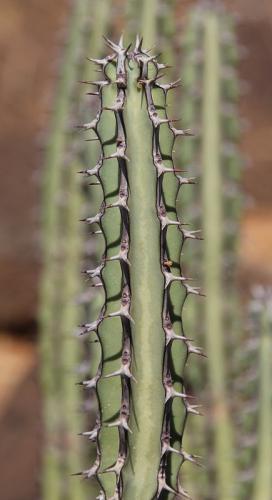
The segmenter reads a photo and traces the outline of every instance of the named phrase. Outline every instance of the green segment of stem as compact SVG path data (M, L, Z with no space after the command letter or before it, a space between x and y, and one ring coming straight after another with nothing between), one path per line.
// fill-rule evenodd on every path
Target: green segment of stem
M160 226L156 211L156 173L152 158L152 127L147 114L145 98L137 84L139 68L132 62L128 67L128 77L127 100L125 111L125 120L127 133L129 162L127 167L130 190L129 206L130 210L130 227L131 243L129 256L131 263L131 286L132 302L131 313L135 322L132 326L132 340L134 352L133 370L137 383L132 384L132 411L130 421L132 433L129 439L130 458L124 469L124 500L148 500L155 495L157 487L157 477L160 460L160 442L164 405L164 391L162 383L162 374L164 343L164 333L162 327L162 317L163 279L160 263Z

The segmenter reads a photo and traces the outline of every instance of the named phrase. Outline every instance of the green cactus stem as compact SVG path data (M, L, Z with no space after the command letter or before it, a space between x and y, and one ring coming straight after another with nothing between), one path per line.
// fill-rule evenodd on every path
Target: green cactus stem
M83 125L82 129L94 133L99 140L101 148L99 162L81 172L95 182L101 183L104 199L97 214L85 218L85 222L92 228L96 224L106 240L102 261L93 275L104 289L105 301L97 320L82 326L82 333L97 335L101 348L101 361L94 377L82 381L83 386L97 392L100 410L93 434L97 440L97 456L94 464L80 473L85 478L97 477L101 485L100 499L145 500L188 496L180 483L179 470L184 461L196 462L196 458L183 450L182 441L184 427L188 414L199 414L198 408L191 400L183 380L184 364L194 347L182 328L181 311L189 294L200 295L199 289L190 285L187 277L182 276L180 264L181 249L185 240L193 236L177 217L175 202L181 182L178 175L180 171L173 163L172 152L175 139L187 133L177 129L166 115L165 106L167 94L176 84L161 83L159 62L143 46L142 40L138 39L134 48L124 48L122 37L118 44L105 40L113 53L100 61L102 76L96 84L101 106L96 118Z

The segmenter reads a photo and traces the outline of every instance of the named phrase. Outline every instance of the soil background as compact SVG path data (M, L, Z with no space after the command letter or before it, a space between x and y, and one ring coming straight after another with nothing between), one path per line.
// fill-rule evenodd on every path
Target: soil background
M1 71L0 91L1 133L0 141L1 161L0 205L0 362L1 366L0 381L0 468L1 500L38 500L38 485L41 436L40 399L38 384L37 330L36 325L40 260L39 237L40 198L40 184L43 151L41 146L45 132L48 128L52 103L70 5L69 0L0 0L1 13L0 24L0 49ZM271 195L272 179L271 161L272 151L272 122L271 118L272 102L271 84L272 78L272 0L235 0L224 3L239 16L238 37L247 54L240 64L240 76L247 88L241 99L241 113L247 124L241 145L249 166L244 170L243 187L249 201L244 211L242 222L240 252L240 283L245 292L252 283L272 283L272 199ZM180 20L185 19L186 9L197 2L187 0L178 2Z

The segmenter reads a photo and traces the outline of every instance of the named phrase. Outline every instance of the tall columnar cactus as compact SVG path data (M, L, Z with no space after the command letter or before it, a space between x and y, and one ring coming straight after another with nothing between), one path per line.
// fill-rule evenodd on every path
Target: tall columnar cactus
M101 78L96 83L100 109L96 117L81 127L99 140L101 148L99 162L82 172L93 181L101 183L104 199L97 214L86 217L85 222L92 227L96 223L105 240L105 251L97 268L89 271L97 286L103 285L105 300L98 319L82 326L82 333L97 335L101 348L101 360L95 377L82 381L83 386L97 390L100 410L95 428L85 433L97 442L97 458L90 468L82 471L83 478L97 477L101 485L100 499L147 500L154 498L188 497L179 480L179 468L185 460L196 463L196 457L184 451L182 444L184 425L189 413L198 414L198 409L187 392L183 378L183 367L190 353L197 352L183 330L181 311L189 294L200 295L199 289L190 285L189 279L182 274L180 260L181 250L185 240L194 236L177 217L175 202L179 188L187 180L178 175L180 169L173 165L172 150L176 137L187 135L185 131L175 128L172 120L167 117L165 104L168 92L177 84L161 83L160 70L165 67L148 51L143 49L142 40L137 39L135 47L124 47L122 38L118 44L106 40L113 53L103 59L94 61L103 72Z
M271 289L257 286L252 291L252 295L248 310L249 316L246 335L243 340L242 347L236 358L237 367L236 390L239 397L239 403L237 407L237 432L239 456L239 483L238 498L242 500L247 499L257 500L259 499L270 500L272 488L271 469L272 456L271 452L272 432L272 399L271 388L272 366L271 360L272 352L272 326L271 307L272 293Z
M189 271L193 267L203 283L207 298L204 302L202 311L196 311L193 302L184 312L185 324L206 336L207 371L191 370L192 375L191 382L193 386L201 385L208 378L208 391L203 398L207 400L211 394L211 415L204 423L206 430L196 434L210 436L204 445L204 454L211 458L210 468L216 473L217 482L216 498L231 500L234 496L235 481L231 413L231 395L229 391L228 377L231 367L227 355L233 351L233 343L240 337L236 322L238 305L235 281L235 267L238 225L240 210L240 200L238 186L241 173L240 159L235 146L240 136L240 125L235 107L239 94L239 87L235 69L239 54L235 37L233 20L224 10L213 2L212 8L209 3L196 8L191 12L185 34L183 51L184 59L182 68L183 86L182 114L185 126L190 125L198 131L196 137L186 142L178 153L182 166L190 169L193 175L201 175L196 189L189 185L182 191L184 212L194 214L195 223L203 228L204 243L200 249L196 242L189 243L191 247L191 252L187 251L186 267ZM211 498L210 486L201 486L198 492L200 498ZM213 448L209 447L212 438Z

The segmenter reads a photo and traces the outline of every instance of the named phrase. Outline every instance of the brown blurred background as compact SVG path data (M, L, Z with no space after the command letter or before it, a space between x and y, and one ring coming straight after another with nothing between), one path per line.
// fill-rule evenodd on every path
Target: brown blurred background
M50 108L58 73L58 62L61 57L65 28L69 13L70 0L0 0L1 12L0 29L1 85L0 100L2 128L0 141L1 155L0 213L1 242L0 249L0 331L0 432L1 436L0 467L1 500L38 500L39 445L41 436L40 402L38 384L37 357L37 313L40 259L39 243L40 181L42 166L42 144L44 135L49 126ZM243 214L240 253L240 282L245 292L252 283L271 283L272 273L272 181L271 159L272 153L272 95L271 91L272 71L272 0L232 0L224 3L239 16L238 37L241 45L246 48L247 54L240 66L240 77L247 84L241 102L241 114L247 123L241 147L249 165L244 171L243 184L248 201ZM180 0L180 16L182 21L187 9L196 2Z

